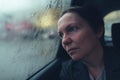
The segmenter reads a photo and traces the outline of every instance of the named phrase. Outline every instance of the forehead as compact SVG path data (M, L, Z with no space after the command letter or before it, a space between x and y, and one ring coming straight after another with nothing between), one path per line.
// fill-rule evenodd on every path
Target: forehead
M79 16L75 13L66 13L59 19L58 24L64 23L62 22L66 21L69 22L67 21L71 22L72 20L72 22L80 20L80 16Z
M82 18L82 17L75 13L66 13L59 19L58 24L58 30L64 28L69 25L74 24L83 25L88 23Z

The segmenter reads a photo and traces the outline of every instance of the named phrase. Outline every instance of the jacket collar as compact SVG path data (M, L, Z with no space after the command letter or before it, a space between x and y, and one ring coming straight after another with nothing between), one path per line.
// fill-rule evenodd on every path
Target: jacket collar
M90 80L88 71L86 66L80 61L73 61L72 65L71 69L72 67L71 71L72 69L72 73L73 77L72 75L73 79L74 80Z
M112 76L115 71L120 71L119 68L120 70L120 61L119 56L118 56L113 52L115 51L112 51L104 50L104 55L103 56L105 68L106 73L106 77L107 79L105 80L112 80L110 76ZM90 80L89 75L89 73L86 66L80 61L72 61L72 62L71 66L72 64L71 71L72 69L71 73L72 71L72 76L73 80L81 80L79 79L84 80Z

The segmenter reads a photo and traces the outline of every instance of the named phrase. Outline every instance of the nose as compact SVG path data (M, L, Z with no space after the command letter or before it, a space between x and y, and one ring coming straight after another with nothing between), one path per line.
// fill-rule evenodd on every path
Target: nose
M62 39L62 44L65 45L69 45L70 44L72 40L71 39L68 35L64 35Z

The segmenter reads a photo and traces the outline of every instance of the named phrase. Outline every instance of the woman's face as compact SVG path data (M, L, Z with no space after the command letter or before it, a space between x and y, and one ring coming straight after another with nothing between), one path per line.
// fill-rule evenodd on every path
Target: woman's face
M94 52L94 51L100 43L99 41L99 37L100 38L102 34L100 33L95 33L91 28L89 24L82 18L76 14L74 13L66 13L59 19L58 24L58 33L60 36L61 38L62 36L62 44L63 48L67 51L68 55L74 60L79 60L84 58L88 56Z

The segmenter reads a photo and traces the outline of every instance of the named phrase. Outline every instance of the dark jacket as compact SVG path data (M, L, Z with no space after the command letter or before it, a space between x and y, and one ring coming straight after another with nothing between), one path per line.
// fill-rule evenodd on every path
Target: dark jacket
M61 80L90 80L88 71L85 65L80 61L77 61L69 60L63 63L61 72L60 76ZM109 51L108 53L108 51L104 51L104 62L106 74L106 80L120 80L120 56L116 55L116 54L113 50L113 53Z

